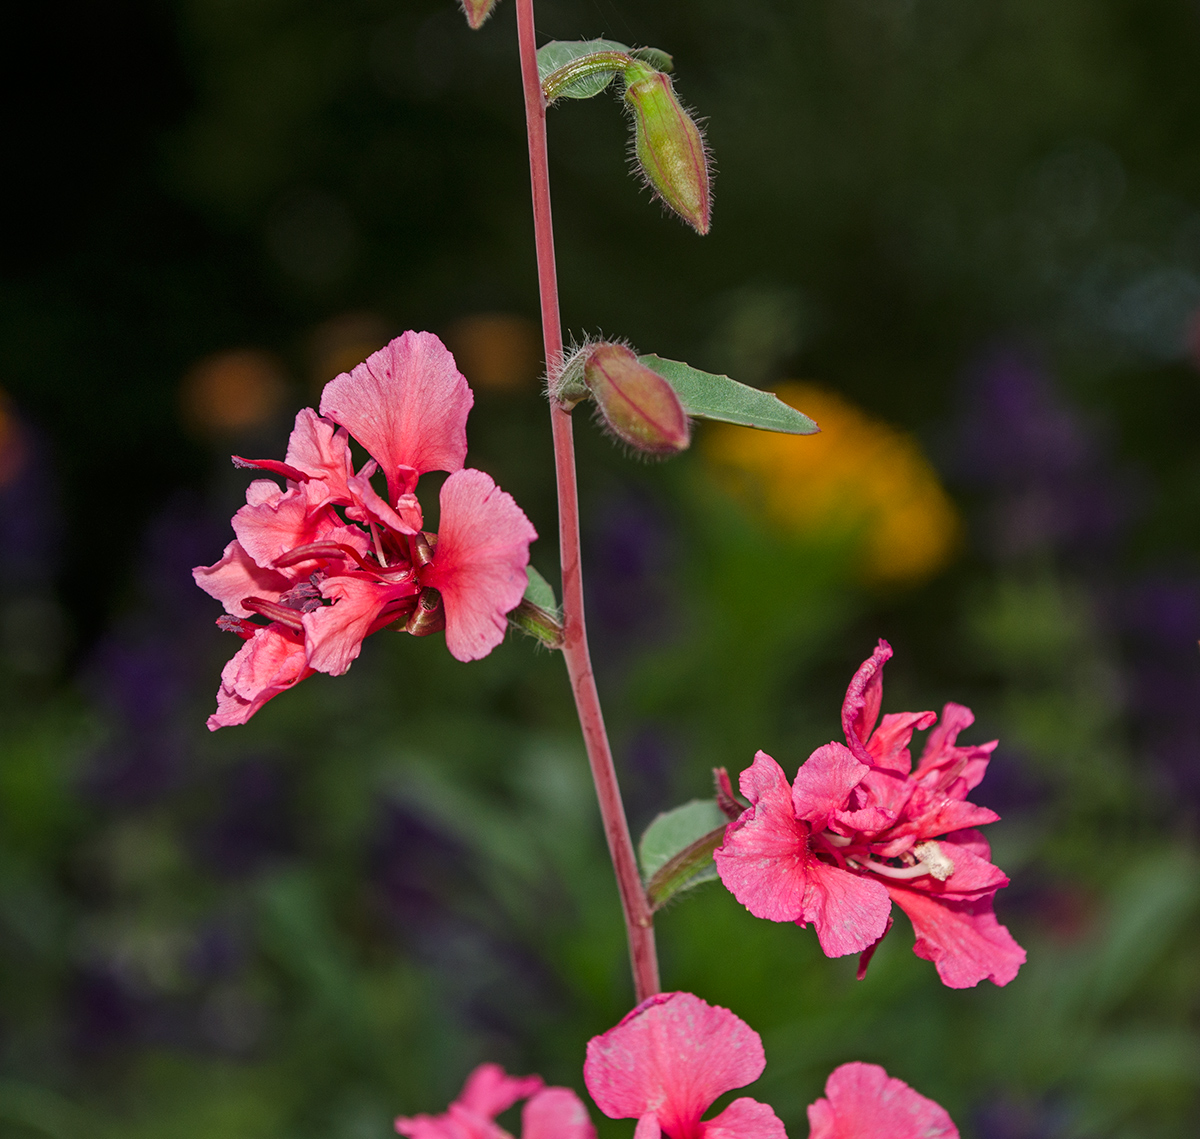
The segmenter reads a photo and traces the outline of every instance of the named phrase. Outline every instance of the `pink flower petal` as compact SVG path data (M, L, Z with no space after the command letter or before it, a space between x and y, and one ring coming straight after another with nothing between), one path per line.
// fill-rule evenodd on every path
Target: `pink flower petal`
M914 777L925 786L937 787L952 797L962 799L983 779L992 753L997 745L997 740L980 745L957 746L957 737L960 732L974 723L974 715L968 707L948 702L943 709L942 723L929 734Z
M287 464L302 471L310 477L322 480L328 487L331 497L340 502L348 501L347 480L354 474L347 432L328 420L322 419L312 408L304 408L297 414L294 427L289 440L286 456Z
M422 584L440 590L446 614L446 645L453 656L462 662L486 657L503 639L507 628L506 615L519 604L527 586L528 547L538 535L512 497L499 489L489 476L477 470L462 470L449 475L440 493L441 514L433 560L421 575Z
M775 921L795 921L801 917L807 880L809 826L795 818L790 787L781 768L772 757L759 750L751 767L741 772L740 787L752 805L728 827L722 844L713 854L722 883L754 916Z
M862 664L850 682L843 704L842 722L847 744L854 756L867 765L874 762L865 746L879 716L882 700L882 667L893 654L890 645L881 639L871 657Z
M808 865L808 882L804 893L801 920L814 926L822 949L826 956L835 957L861 952L876 942L882 935L886 927L891 907L887 892L876 880L813 860Z
M504 1130L487 1117L471 1111L456 1102L450 1105L446 1113L438 1116L420 1115L412 1118L398 1117L394 1122L395 1130L411 1139L511 1139Z
M595 1129L584 1104L572 1090L562 1087L550 1087L538 1092L525 1105L522 1112L522 1139L595 1139Z
M740 1097L732 1102L725 1110L711 1120L700 1124L700 1139L786 1139L786 1132L783 1124L771 1107L748 1097Z
M319 411L343 426L379 462L387 478L390 501L413 489L413 475L435 470L453 472L462 468L466 453L466 420L474 397L444 344L432 333L407 331L346 374L337 377L325 386Z
M938 846L943 855L954 863L954 871L943 883L933 879L928 892L961 895L989 892L993 893L1009 883L1008 877L988 860L975 852L969 837L962 843L953 840L959 836L979 836L977 831L959 831L938 841Z
M295 634L281 626L273 624L259 629L226 664L221 675L221 686L217 695L217 711L208 718L207 725L210 731L247 722L266 702L310 675L303 646Z
M402 494L397 501L398 510L392 508L374 489L369 480L377 468L373 460L365 464L361 472L347 480L347 489L354 503L346 512L348 518L364 523L373 522L402 534L411 535L420 531L423 524L422 512L415 494Z
M647 1114L640 1118L635 1128L634 1139L660 1139L662 1132L657 1117L653 1114Z
M837 743L830 743L815 750L800 768L793 783L792 800L796 817L811 823L815 831L824 829L833 813L847 809L850 794L870 769L857 760L846 747Z
M589 1041L584 1069L585 1082L596 1104L609 1118L640 1118L653 1113L663 1131L672 1136L691 1136L705 1109L721 1094L756 1080L766 1066L760 1036L729 1010L709 1005L690 993L664 993L644 1001L611 1030Z
M975 827L997 821L999 817L995 812L959 799L949 798L942 793L930 794L920 787L916 787L905 808L900 819L890 833L893 838L911 834L919 840L935 838L953 831Z
M325 492L321 483L310 481L283 491L271 480L255 480L247 490L247 505L238 510L233 519L234 532L245 551L258 565L269 568L284 554L300 546L320 541L336 542L349 545L364 555L370 548L369 537L359 528L345 525L325 503Z
M362 642L391 603L415 596L419 589L412 581L395 584L382 583L364 574L344 574L324 578L319 584L321 595L334 603L302 615L309 664L313 670L335 675L343 674L360 653Z
M196 585L222 603L227 613L237 617L248 618L254 614L241 605L241 600L253 595L275 602L291 588L293 583L281 573L261 567L251 559L239 542L235 540L227 545L222 558L210 567L194 567L192 572Z
M494 1118L520 1100L528 1098L544 1086L541 1076L509 1077L500 1065L493 1063L483 1063L473 1070L468 1077L456 1101L469 1110L489 1118Z
M951 988L973 987L986 978L1003 987L1013 979L1026 958L1025 952L994 916L992 894L974 898L938 896L889 881L884 884L891 897L909 916L917 936L913 951L917 956L934 962L944 984Z
M889 1077L884 1069L877 1065L854 1062L842 1065L831 1074L826 1085L826 1097L809 1106L810 1139L959 1139L959 1133L949 1116L940 1105L916 1092L901 1080Z
M884 714L879 727L872 733L867 743L867 749L876 765L907 774L912 769L911 755L908 748L914 730L925 730L937 720L935 712L905 713Z

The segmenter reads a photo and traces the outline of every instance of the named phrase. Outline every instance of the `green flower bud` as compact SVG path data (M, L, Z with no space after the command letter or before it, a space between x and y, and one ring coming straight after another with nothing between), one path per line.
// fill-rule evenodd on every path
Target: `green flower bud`
M637 62L625 70L626 88L624 98L634 116L636 157L647 183L658 197L701 235L706 234L710 228L711 202L708 152L700 129L676 97L670 76Z
M676 392L664 378L641 363L628 347L614 343L600 343L587 350L582 379L592 396L606 425L619 438L643 453L667 456L686 449L690 441L689 422Z
M460 0L461 6L470 27L475 30L479 29L489 16L498 0Z

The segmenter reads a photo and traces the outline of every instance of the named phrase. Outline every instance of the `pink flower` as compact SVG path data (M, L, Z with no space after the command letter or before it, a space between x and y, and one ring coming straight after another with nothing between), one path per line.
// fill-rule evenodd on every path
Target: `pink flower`
M511 1077L497 1064L482 1064L471 1073L457 1098L441 1116L420 1115L411 1118L401 1117L395 1120L395 1130L409 1139L512 1139L495 1121L495 1117L522 1099L527 1100L522 1112L523 1139L595 1139L595 1132L584 1104L572 1090L562 1087L544 1087L540 1076Z
M584 1080L595 1102L609 1118L637 1118L636 1139L742 1139L786 1139L784 1127L771 1108L748 1097L737 1098L715 1118L702 1122L701 1115L720 1095L758 1079L766 1065L760 1036L728 1009L711 1006L689 993L675 992L650 997L625 1016L616 1027L588 1042Z
M810 1127L810 1139L958 1139L959 1133L946 1111L938 1104L916 1092L901 1080L889 1077L886 1071L878 1065L855 1062L841 1065L830 1076L826 1085L826 1098L819 1099L807 1108Z
M525 594L529 544L537 535L518 505L483 472L463 468L466 452L465 423L474 397L445 346L431 333L407 332L323 389L320 415L306 407L297 416L284 461L235 459L234 463L285 478L284 489L271 479L254 480L232 522L236 537L216 564L192 571L199 586L224 604L227 615L217 622L248 641L225 668L210 729L246 722L267 701L317 670L338 676L349 668L366 636L390 625L421 636L445 629L447 648L461 661L483 658L504 639L506 616ZM420 474L435 470L450 472L441 491L438 535L422 533L422 511L415 492ZM349 445L351 436L366 448L371 459L355 473ZM386 499L371 484L376 471L384 474Z
M994 812L967 802L964 796L980 782L995 744L958 746L957 735L974 721L969 708L947 703L940 726L931 731L915 772L908 747L914 730L932 727L938 719L933 712L889 714L876 726L882 699L882 668L892 651L883 641L851 681L842 711L847 746L834 742L817 749L800 769L791 787L776 761L760 751L739 782L751 806L731 824L714 856L723 883L755 916L812 925L827 956L861 953L860 978L878 943L890 928L893 901L909 916L917 935L914 953L936 963L940 978L951 988L972 987L987 978L1002 986L1015 976L1026 955L993 913L994 893L1009 881L990 861L990 848L976 827L997 820Z

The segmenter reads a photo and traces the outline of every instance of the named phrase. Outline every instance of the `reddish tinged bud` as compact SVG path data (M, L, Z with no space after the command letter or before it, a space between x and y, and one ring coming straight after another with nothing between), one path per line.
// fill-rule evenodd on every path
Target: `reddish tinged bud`
M628 347L613 343L602 343L589 350L583 370L583 380L594 399L607 426L623 441L645 453L666 456L686 449L690 441L689 423L678 396L665 379L641 363Z
M460 0L461 6L470 27L475 30L479 29L489 16L496 4L497 0Z
M711 202L708 153L700 129L676 97L670 77L643 64L636 64L626 69L625 101L633 113L635 124L635 149L638 162L647 182L658 197L701 235L706 234L710 228Z

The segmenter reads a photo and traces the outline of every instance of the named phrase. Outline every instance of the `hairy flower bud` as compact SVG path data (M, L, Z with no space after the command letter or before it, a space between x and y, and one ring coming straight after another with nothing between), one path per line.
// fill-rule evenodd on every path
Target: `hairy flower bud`
M469 25L473 29L479 29L489 16L498 0L459 0Z
M625 101L632 111L635 125L635 152L640 167L648 183L658 197L701 235L706 234L710 228L711 202L708 154L700 129L678 100L669 76L638 62L626 69Z
M624 442L645 453L666 456L686 449L690 441L689 424L678 395L665 379L641 363L628 347L614 343L599 343L588 351L583 369L583 380L595 401L606 424Z

